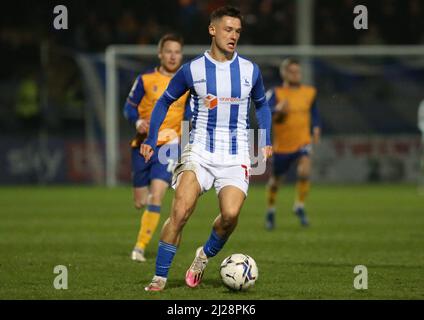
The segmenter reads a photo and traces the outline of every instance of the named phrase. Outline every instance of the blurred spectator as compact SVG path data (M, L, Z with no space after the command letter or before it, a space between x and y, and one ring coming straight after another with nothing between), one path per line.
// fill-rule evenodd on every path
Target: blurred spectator
M286 0L240 0L236 1L218 0L211 1L201 0L175 0L171 1L159 0L153 1L142 0L137 2L129 1L63 1L69 7L70 17L70 31L56 33L58 42L74 49L89 51L103 51L110 43L137 43L154 44L162 32L172 30L181 33L188 44L205 44L210 40L201 34L208 25L210 12L222 5L229 4L239 6L246 19L246 26L241 42L248 44L274 44L285 45L295 43L296 2ZM419 0L366 0L362 1L350 0L337 1L327 0L314 0L314 38L316 44L347 44L370 43L375 39L376 43L399 44L422 43L424 35L424 14L423 3ZM34 43L54 31L43 19L51 17L45 13L53 11L49 2L40 2L36 11L31 10L25 5L18 5L24 0L17 0L15 4L21 8L20 19L13 19L5 16L0 23L0 45L22 46L26 43ZM369 24L374 26L366 30L355 30L352 25L354 17L353 8L359 4L368 6Z
M418 0L410 0L407 14L408 18L408 26L406 29L405 35L410 35L409 43L424 43L424 7L423 3Z
M134 12L127 9L121 15L118 20L116 27L116 36L119 40L120 43L135 43L137 39L138 34L140 30L140 25L134 15Z
M9 105L14 92L20 92L17 107L21 118L36 113L35 100L37 85L30 77L24 76L29 69L41 70L47 78L49 108L47 124L57 125L66 113L62 111L68 105L79 105L81 89L73 90L81 85L75 76L79 69L70 62L75 52L103 53L107 46L114 43L123 44L155 44L164 32L179 32L184 38L186 44L195 44L204 45L209 43L209 36L206 31L209 23L209 14L218 7L227 4L238 6L246 19L240 44L265 45L291 45L296 43L296 16L297 2L292 0L141 0L137 1L129 0L63 0L61 4L66 5L69 13L69 30L54 30L52 24L45 22L53 19L53 4L49 1L39 1L36 6L27 0L14 0L12 10L1 10L0 29L0 49L2 56L0 63L0 89L11 95L0 99ZM424 44L424 4L422 0L314 0L313 43L319 45L338 45L415 44ZM353 29L354 7L360 4L368 7L368 30L357 30ZM40 43L49 43L56 53L49 57L49 67L41 68ZM12 16L10 12L18 12L20 17Z
M17 94L17 99L16 106L15 110L18 117L22 119L28 119L32 118L36 116L40 113L39 104L39 89L37 81L35 76L32 72L24 78L21 82Z
M19 131L23 130L28 133L31 133L39 129L41 115L40 100L40 88L36 73L33 71L24 76L17 87L15 107L15 115ZM9 115L9 121L13 119L13 115Z

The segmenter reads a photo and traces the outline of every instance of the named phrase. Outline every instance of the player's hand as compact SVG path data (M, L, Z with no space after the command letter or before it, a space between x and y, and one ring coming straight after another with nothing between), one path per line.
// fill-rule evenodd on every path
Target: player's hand
M287 114L289 111L289 104L287 99L286 99L284 100L283 100L276 105L275 111L283 114Z
M149 125L150 121L148 120L142 119L138 119L136 123L136 130L141 134L147 133L149 128Z
M262 148L262 152L264 159L263 161L266 162L268 158L270 158L271 157L273 153L273 149L272 146L266 146Z
M140 154L145 158L145 162L148 162L154 153L154 151L152 147L150 145L146 144L141 144L140 147Z
M313 143L314 145L318 145L320 143L321 129L318 127L314 127L313 130Z

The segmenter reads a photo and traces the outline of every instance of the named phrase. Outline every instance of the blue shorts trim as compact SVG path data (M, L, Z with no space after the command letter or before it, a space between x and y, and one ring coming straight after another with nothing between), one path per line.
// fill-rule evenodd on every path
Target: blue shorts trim
M292 153L274 153L272 160L272 171L274 176L278 176L285 175L288 171L293 163L297 161L301 156L310 156L311 150L310 145L306 145L308 146L303 147L297 151Z
M180 151L179 145L175 145L171 146L166 146L170 148L177 148L178 152L175 154L171 154L171 151L166 153L167 158L161 161L159 160L160 148L162 147L157 147L151 159L146 163L144 158L139 152L139 148L132 148L131 152L132 162L132 179L133 187L137 188L142 187L149 186L152 180L157 179L162 180L169 184L171 183L172 177L172 172L173 166L169 164L169 162L164 163L167 159L177 161Z

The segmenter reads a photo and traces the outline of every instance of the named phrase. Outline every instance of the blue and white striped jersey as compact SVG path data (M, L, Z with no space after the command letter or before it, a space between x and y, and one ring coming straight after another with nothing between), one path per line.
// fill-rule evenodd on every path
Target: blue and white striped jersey
M149 137L146 143L154 146L154 141L150 141L154 136L157 125L156 121L160 121L160 109L167 106L189 90L191 95L192 123L192 129L190 135L190 142L192 150L198 154L206 161L211 163L230 164L249 163L249 112L251 99L255 102L259 127L267 130L267 145L271 144L269 139L271 122L270 110L266 101L262 77L257 65L235 53L231 60L223 62L215 61L206 50L204 54L183 65L170 82L168 87L156 105L152 116Z

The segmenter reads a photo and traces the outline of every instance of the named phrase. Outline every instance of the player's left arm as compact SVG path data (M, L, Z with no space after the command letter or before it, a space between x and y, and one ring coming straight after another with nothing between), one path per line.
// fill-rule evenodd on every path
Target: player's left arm
M313 139L313 143L317 145L320 141L321 133L321 121L318 109L317 103L317 99L316 96L310 110L311 114L312 129Z
M132 125L141 133L147 131L148 126L148 122L144 120L139 118L138 106L143 98L145 94L143 79L140 74L136 79L127 98L123 111L124 116L128 121Z
M140 147L140 154L144 156L146 162L150 159L154 152L154 150L157 144L159 129L163 122L170 106L173 102L177 100L189 89L190 85L187 80L187 76L186 76L188 65L183 65L177 72L170 81L167 88L156 103L151 115L148 137Z
M262 147L262 151L265 159L266 159L272 156L271 130L271 111L266 98L263 82L262 76L258 66L254 63L253 81L253 85L251 93L251 96L255 104L256 110L256 116L258 121L258 125L259 129L264 129L266 133L265 142L264 146Z

